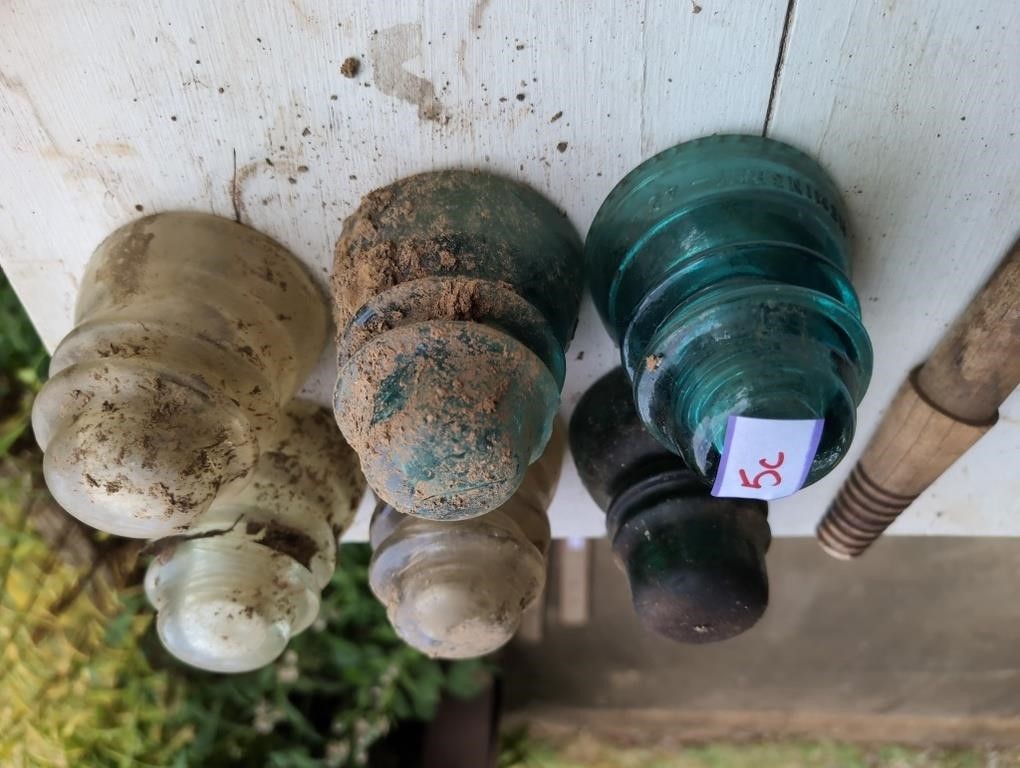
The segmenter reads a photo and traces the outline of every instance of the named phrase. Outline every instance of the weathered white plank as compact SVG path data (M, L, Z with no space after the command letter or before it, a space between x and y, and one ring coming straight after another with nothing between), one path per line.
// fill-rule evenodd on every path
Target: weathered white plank
M324 275L340 222L364 191L408 173L441 166L483 166L525 179L563 205L582 232L610 186L639 159L684 138L720 130L759 131L766 109L786 3L693 4L658 0L603 3L597 15L575 3L361 3L335 7L324 2L131 3L49 1L6 3L0 11L0 179L0 259L51 347L69 329L77 279L91 250L109 231L144 211L197 208L240 218L278 238ZM1017 101L1020 59L1017 4L986 0L977 4L899 2L890 6L795 4L769 133L820 155L847 192L859 238L857 278L877 350L876 380L861 412L860 437L866 438L897 383L930 347L1017 233L1018 188ZM1010 471L1020 450L1016 397L1003 409L1004 421L897 525L900 532L1017 534L1018 477ZM587 384L617 359L587 306L571 356L563 406L568 413ZM600 534L601 518L582 493L569 461L553 513L556 534ZM778 533L808 533L844 472L773 509ZM364 68L356 80L341 77L338 66L349 54L360 57ZM333 376L328 354L311 389L324 398Z
M195 207L240 218L282 240L324 275L340 221L364 191L406 173L450 165L480 165L524 178L562 204L583 232L605 192L640 158L685 138L715 130L759 130L768 100L784 7L746 3L727 7L659 2L606 4L599 16L563 3L430 3L421 8L375 3L334 10L325 3L159 3L146 7L78 0L72 3L12 3L0 10L4 39L0 57L0 170L7 192L0 202L0 258L51 347L69 328L76 281L92 248L110 230L144 211ZM1016 232L1018 8L1008 1L959 6L945 2L874 7L795 6L769 133L818 153L847 191L859 237L858 281L877 350L876 380L861 412L860 435L865 439L898 382L966 301ZM900 521L899 532L1016 534L1017 477L1009 471L1020 451L1020 405L1015 397L1003 409L1003 423ZM589 382L616 360L588 306L572 354L563 407L568 412ZM556 534L600 534L602 520L583 494L569 461L553 513ZM842 470L820 486L774 506L773 524L778 533L808 533L842 475ZM363 60L363 72L353 81L339 75L339 63L350 54ZM324 397L333 375L328 354L312 390Z
M796 3L768 135L788 141L819 157L843 188L856 234L855 278L876 353L874 380L859 415L858 439L847 460L819 485L773 506L772 523L777 532L808 533L865 444L898 385L913 366L921 363L948 324L957 316L1020 232L1020 5L1012 0L985 0L973 3L902 1L878 3ZM893 532L1020 536L1020 393L1003 407L1000 423L897 521Z
M366 191L404 175L438 167L478 166L524 179L563 206L582 233L613 184L646 154L713 130L759 131L764 118L785 8L780 0L729 2L707 0L607 0L594 8L582 3L428 0L418 3L251 0L164 0L142 4L104 0L15 0L0 7L0 185L0 259L49 347L70 329L77 280L91 251L108 232L143 212L188 208L239 218L279 239L324 277L341 221ZM564 401L567 412L594 377L615 365L616 355L587 305L572 351ZM556 534L601 534L601 516L582 491L570 461L553 513ZM332 355L327 353L309 390L324 400L332 385ZM354 80L341 76L340 65L347 56L359 57L363 69Z

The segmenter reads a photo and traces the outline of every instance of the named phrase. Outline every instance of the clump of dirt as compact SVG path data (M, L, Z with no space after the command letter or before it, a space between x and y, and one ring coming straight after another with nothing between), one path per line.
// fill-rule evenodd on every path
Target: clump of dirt
M479 280L472 280L461 283L456 283L451 286L449 291L445 292L437 303L435 309L442 318L454 320L474 320L492 313L494 309L494 303L492 295L483 293L481 289L485 283ZM507 290L512 290L508 284L502 283Z
M312 559L318 551L318 547L313 539L305 533L296 529L281 524L271 520L265 526L261 536L257 542L279 553L289 556L306 568L310 568Z
M525 317L533 322L542 323L540 314L516 294L509 283L475 278L424 278L400 284L370 303L370 311L360 313L357 321L350 324L340 341L339 359L344 362L374 336L396 327L418 321L441 320L468 322L484 322L512 317L516 320Z
M562 267L558 254L550 253L548 260L532 263L522 257L521 248L546 249L550 238L547 225L535 210L537 194L521 185L469 172L437 172L413 176L367 194L356 211L346 221L336 247L331 283L337 328L341 334L352 316L373 296L402 282L429 276L463 276L505 281L529 301L547 292L543 283L557 280Z
M360 71L361 63L358 58L352 56L346 58L341 65L340 71L343 76L347 78L352 79L356 77Z
M422 265L422 252L410 243L399 245L391 241L384 241L358 253L353 269L334 269L331 279L335 308L335 318L339 329L343 329L358 308L376 294L404 280L425 277L429 273Z
M396 230L415 213L414 204L404 196L397 202L392 188L386 187L367 194L358 209L346 222L337 246L331 282L337 326L341 332L355 312L373 296L401 282L434 274L433 264L438 270L453 274L460 265L468 271L474 266L468 263L462 264L448 244L455 234L451 228L438 221L426 232L416 233L398 241L380 236L380 230ZM422 189L419 194L428 195L429 189Z

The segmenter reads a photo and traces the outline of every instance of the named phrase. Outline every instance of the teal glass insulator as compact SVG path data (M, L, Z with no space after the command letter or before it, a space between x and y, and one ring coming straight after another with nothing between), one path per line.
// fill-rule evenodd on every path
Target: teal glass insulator
M862 322L859 302L849 278L850 258L845 212L836 185L812 158L784 143L756 136L719 135L686 142L656 155L630 172L612 191L595 216L584 247L591 294L606 327L618 344L642 421L660 442L680 456L710 484L716 481L733 418L822 421L798 487L812 483L830 471L845 455L854 434L857 407L867 389L872 367L872 346Z
M484 514L504 504L520 486L527 467L541 456L550 434L565 373L565 351L574 332L583 284L581 240L565 216L533 189L499 176L468 171L442 171L411 176L369 193L345 224L337 248L331 285L340 333L334 411L341 430L359 456L366 478L379 497L400 512L437 520L461 520Z

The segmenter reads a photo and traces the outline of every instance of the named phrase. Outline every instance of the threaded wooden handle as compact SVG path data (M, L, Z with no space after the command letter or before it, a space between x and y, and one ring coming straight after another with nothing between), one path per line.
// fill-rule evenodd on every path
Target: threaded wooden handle
M922 397L916 387L916 377L912 376L901 388L873 438L819 526L817 535L823 548L834 557L848 559L858 556L875 540L918 495L932 483L994 424L994 420L984 424L971 424L960 421L940 411Z
M996 423L998 407L1020 383L1020 242L1016 243L955 325L947 332L924 365L914 371L900 389L861 458L818 527L817 536L824 551L839 559L856 558L928 487Z

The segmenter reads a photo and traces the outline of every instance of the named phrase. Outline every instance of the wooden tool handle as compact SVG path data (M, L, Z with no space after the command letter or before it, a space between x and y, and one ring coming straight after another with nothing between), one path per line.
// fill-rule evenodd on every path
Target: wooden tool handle
M846 560L858 556L875 541L903 510L996 423L998 407L1020 383L1020 245L1018 241L963 314L936 347L929 359L903 384L858 463L817 529L817 536L824 550L835 557Z
M984 424L971 424L958 420L936 408L918 392L915 377L911 377L901 388L858 465L876 489L893 493L898 497L916 497L939 477L951 464L971 447L997 421L995 416Z
M917 387L924 397L941 410L961 420L976 423L983 423L995 418L1000 405L1020 383L1020 241L1018 241L962 315L944 336L917 375Z

